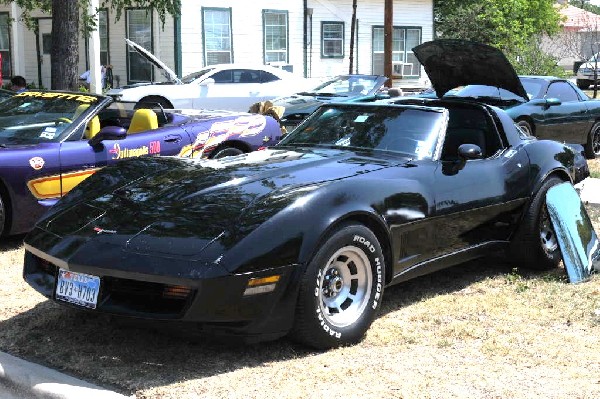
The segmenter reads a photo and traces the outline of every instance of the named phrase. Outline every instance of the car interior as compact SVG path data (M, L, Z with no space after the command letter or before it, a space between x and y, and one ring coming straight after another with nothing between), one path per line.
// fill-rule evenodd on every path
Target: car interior
M437 106L443 107L449 109L449 119L445 138L441 156L441 160L446 161L454 161L459 160L458 149L462 144L475 144L481 148L482 158L487 158L492 156L503 148L502 142L491 118L483 108L475 104L470 104L463 102L458 102L439 100L423 100L409 101L402 99L396 104L411 104Z

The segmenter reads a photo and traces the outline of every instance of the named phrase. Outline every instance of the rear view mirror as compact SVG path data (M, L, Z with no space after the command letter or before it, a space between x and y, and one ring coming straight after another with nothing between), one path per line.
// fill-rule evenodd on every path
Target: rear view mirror
M88 141L89 145L93 147L99 144L105 140L121 140L127 137L126 129L122 127L116 126L108 126L103 128L93 137Z

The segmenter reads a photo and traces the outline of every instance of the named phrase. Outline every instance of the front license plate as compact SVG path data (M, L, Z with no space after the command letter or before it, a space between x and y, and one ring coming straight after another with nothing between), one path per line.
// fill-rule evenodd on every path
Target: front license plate
M100 286L100 278L96 276L74 272L62 269L59 270L56 288L56 299L75 304L88 308L95 309L97 304L97 300Z

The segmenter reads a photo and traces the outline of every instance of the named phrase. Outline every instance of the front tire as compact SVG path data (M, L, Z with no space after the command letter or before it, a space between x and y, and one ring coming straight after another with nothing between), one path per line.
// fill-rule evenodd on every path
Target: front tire
M548 270L557 267L561 258L561 254L558 244L558 240L549 216L546 205L546 193L552 187L565 181L557 177L551 177L546 180L538 191L534 196L529 208L522 221L518 231L513 240L511 245L512 253L516 261L520 262L525 268L540 270Z
M340 228L328 237L308 265L301 282L292 337L303 344L319 349L326 349L360 342L370 326L381 303L385 278L385 268L382 250L376 236L366 226L359 224L348 224Z
M596 122L592 127L588 135L588 139L585 148L585 152L586 158L590 159L594 159L600 155L600 122Z

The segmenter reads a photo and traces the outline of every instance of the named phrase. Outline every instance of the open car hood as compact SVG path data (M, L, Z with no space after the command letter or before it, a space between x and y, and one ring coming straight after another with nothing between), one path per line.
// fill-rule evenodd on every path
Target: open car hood
M126 43L142 56L155 66L165 72L167 77L173 81L175 81L179 84L182 84L181 80L177 77L176 73L160 60L157 58L150 52L143 47L129 39L125 38Z
M480 43L457 39L442 39L427 42L413 48L414 53L419 61L423 65L435 91L440 98L450 90L461 86L472 85L483 85L492 86L508 90L529 101L527 94L520 81L514 69L503 53L499 49Z

